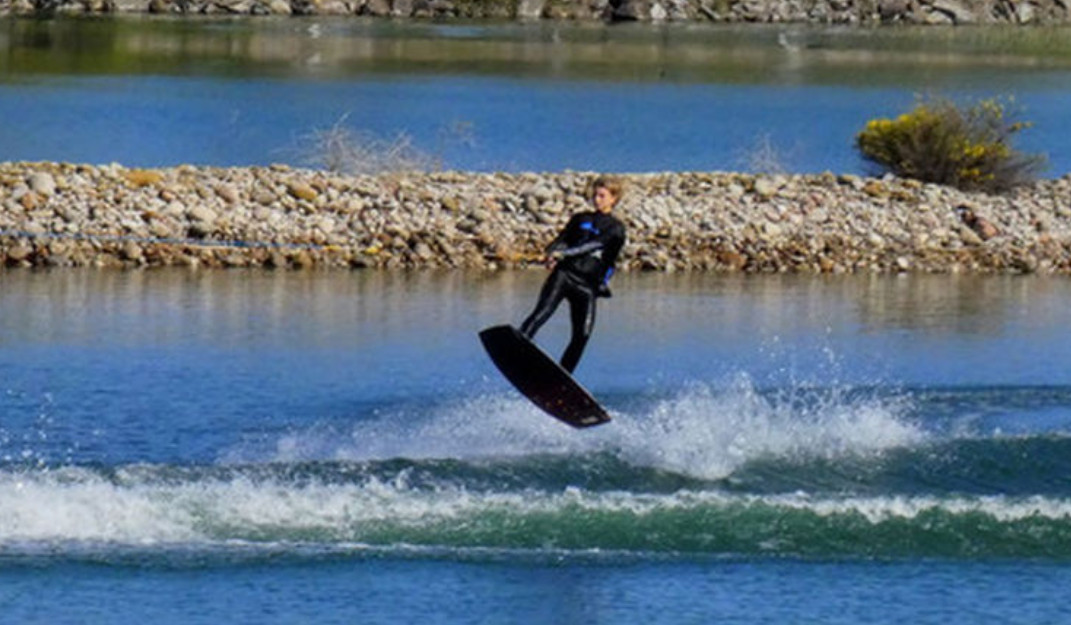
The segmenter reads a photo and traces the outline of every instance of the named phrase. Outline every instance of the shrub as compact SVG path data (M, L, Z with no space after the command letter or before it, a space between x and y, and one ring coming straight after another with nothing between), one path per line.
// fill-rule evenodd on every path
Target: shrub
M306 163L335 173L354 174L373 174L404 171L427 171L433 168L434 158L417 148L408 134L400 133L391 140L386 140L368 133L357 132L344 124L348 115L344 115L329 129L317 129L302 137L300 150Z
M419 148L409 133L401 132L391 138L383 138L369 132L359 131L345 125L349 114L344 114L328 129L316 129L298 139L298 155L304 164L336 173L353 174L371 174L418 171L423 172L441 170L444 166L444 154L449 144L456 143L464 147L472 147L475 143L472 123L456 121L441 128L437 135L437 151L433 153Z
M775 175L788 173L789 168L786 164L789 155L775 144L768 133L763 133L756 137L752 145L738 153L737 163L750 173Z
M1013 121L1003 101L996 98L985 99L965 109L945 98L933 98L927 101L920 101L913 110L894 119L873 119L856 137L856 144L865 159L898 176L949 185L965 190L1001 192L1031 180L1044 166L1044 156L1023 154L1011 148L1011 140L1016 133L1030 126L1029 122Z
M159 171L143 169L132 169L125 172L124 176L129 184L134 187L139 188L156 184L162 180L163 176Z

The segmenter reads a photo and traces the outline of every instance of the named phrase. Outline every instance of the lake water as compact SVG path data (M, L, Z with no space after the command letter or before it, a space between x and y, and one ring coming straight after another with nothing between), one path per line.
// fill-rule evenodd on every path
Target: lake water
M0 20L0 128L0 160L48 160L97 163L118 162L132 167L178 165L316 164L325 151L310 138L337 125L374 143L410 142L417 152L442 167L486 171L559 171L565 169L613 171L710 170L869 173L852 140L869 119L905 113L921 93L942 94L968 101L995 96L1014 96L1022 118L1036 124L1019 136L1017 148L1049 155L1048 177L1071 172L1071 135L1063 131L1071 104L1071 47L1059 29L863 29L744 26L645 25L449 24L353 19L215 19L134 18L82 20Z
M61 624L492 623L1062 623L1071 619L1065 596L1071 577L1071 344L1067 329L1071 282L1039 277L823 277L624 274L615 279L615 298L601 302L599 326L576 375L609 407L615 421L592 430L576 431L537 412L502 380L482 351L475 333L485 325L520 321L533 303L544 273L202 272L77 272L0 271L0 605L4 622ZM567 321L560 313L538 338L556 354L566 341Z

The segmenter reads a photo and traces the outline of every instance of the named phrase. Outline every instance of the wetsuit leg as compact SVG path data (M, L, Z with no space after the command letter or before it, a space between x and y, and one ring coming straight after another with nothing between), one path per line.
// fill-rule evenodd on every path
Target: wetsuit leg
M590 289L570 284L566 294L570 304L571 320L571 339L561 358L561 366L571 373L575 370L592 332L595 323L596 303L597 294Z
M538 331L553 314L565 295L566 278L562 271L553 271L542 287L538 301L533 311L521 325L520 330L527 338L532 339Z

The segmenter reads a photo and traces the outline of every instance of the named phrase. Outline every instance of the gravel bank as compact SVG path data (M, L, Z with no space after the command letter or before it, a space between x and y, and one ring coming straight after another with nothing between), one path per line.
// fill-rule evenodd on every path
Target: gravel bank
M7 267L150 267L155 266L313 268L514 268L536 264L541 250L574 211L587 207L586 190L593 172L494 174L453 172L346 176L284 166L224 168L184 166L152 170L59 163L0 163L0 265ZM620 264L623 270L783 272L964 272L1071 273L1071 177L1043 180L1005 196L986 196L908 180L827 174L770 176L720 172L625 174L627 190L617 211L630 230ZM989 222L989 229L963 221L963 206Z

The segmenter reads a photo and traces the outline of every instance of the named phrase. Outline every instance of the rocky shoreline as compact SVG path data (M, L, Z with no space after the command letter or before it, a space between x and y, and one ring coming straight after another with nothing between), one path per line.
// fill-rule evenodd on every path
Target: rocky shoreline
M877 25L898 23L932 25L995 24L1061 25L1071 23L1069 0L665 0L0 0L0 15L146 14L203 15L280 15L365 16L389 18L531 20L547 19L664 22L772 23Z
M184 166L156 169L50 163L0 163L0 267L155 267L159 266L304 268L321 267L405 269L424 268L502 269L536 265L542 248L574 211L584 209L592 172L528 173L393 173L370 176L348 176L286 166L221 168ZM864 272L997 272L1071 274L1071 176L1039 181L1005 196L988 196L910 180L842 175L756 175L722 172L624 174L627 188L617 212L629 227L629 241L619 262L622 270L841 273ZM978 215L984 227L964 221L963 207Z

